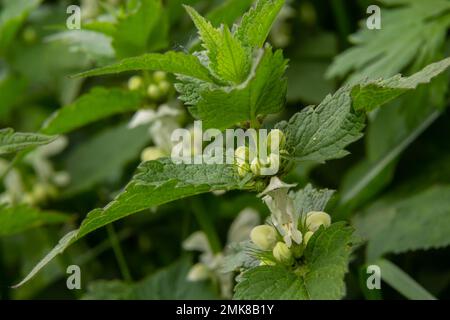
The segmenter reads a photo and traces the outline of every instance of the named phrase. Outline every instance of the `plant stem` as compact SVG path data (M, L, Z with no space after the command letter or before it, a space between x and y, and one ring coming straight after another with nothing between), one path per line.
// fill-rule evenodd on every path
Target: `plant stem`
M196 197L191 199L191 204L193 212L201 228L205 233L207 237L212 250L214 253L218 253L222 250L222 246L218 235L215 229L210 216L206 211L200 198Z
M124 280L128 282L132 282L132 277L125 259L115 230L112 223L107 225L108 236L110 240L112 248L114 252L120 271Z

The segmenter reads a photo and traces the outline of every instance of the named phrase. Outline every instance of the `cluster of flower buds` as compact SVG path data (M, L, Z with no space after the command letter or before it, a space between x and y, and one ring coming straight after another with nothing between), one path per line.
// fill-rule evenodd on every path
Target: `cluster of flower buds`
M265 153L265 157L260 156L259 148L255 148L255 152L251 152L248 146L240 146L235 151L235 162L237 166L239 176L243 177L251 172L256 176L260 176L264 168L280 168L280 154L287 152L283 149L286 143L286 138L282 131L278 129L273 129L267 136L267 152ZM255 138L254 145L259 146L257 139Z
M299 239L299 242L291 242L287 243L276 227L267 224L254 227L250 233L251 241L255 244L257 248L263 251L271 251L274 259L263 259L260 264L267 265L274 264L274 261L287 265L292 265L296 259L301 257L311 237L321 226L328 227L331 223L331 218L327 213L318 211L313 211L306 214L304 226L301 224L297 226L296 232L302 235Z
M144 90L147 96L152 100L156 102L164 100L168 96L172 89L172 85L167 79L167 74L161 71L157 71L152 74L150 81L147 85L144 80L141 76L136 75L131 77L128 81L128 88L133 91L140 90Z

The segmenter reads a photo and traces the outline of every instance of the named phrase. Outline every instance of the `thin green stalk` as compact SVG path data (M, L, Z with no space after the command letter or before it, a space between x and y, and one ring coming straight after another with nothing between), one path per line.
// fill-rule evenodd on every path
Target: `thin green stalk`
M115 230L113 226L113 224L108 224L107 227L108 236L110 240L111 244L113 250L123 279L128 282L132 282L132 278L122 250L120 244L120 243Z
M211 219L211 217L205 209L199 197L191 198L191 205L194 214L201 228L206 235L208 239L210 246L214 253L218 253L222 250L222 246L219 237Z

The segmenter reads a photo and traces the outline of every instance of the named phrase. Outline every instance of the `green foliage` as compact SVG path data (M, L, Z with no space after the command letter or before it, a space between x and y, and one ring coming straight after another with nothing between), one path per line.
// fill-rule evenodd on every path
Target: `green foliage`
M64 134L88 124L116 114L138 110L141 106L142 98L140 94L133 91L118 89L111 89L96 87L86 94L82 96L71 104L58 109L43 125L42 132L48 134Z
M345 293L345 287L343 279L344 275L347 271L348 260L351 252L352 228L346 226L342 223L335 223L327 229L321 228L310 240L304 254L305 265L296 270L288 270L284 267L278 266L262 266L251 269L243 274L242 278L236 287L235 299L262 299L267 300L272 299L301 300L332 299L341 299Z
M70 216L58 212L44 211L42 212L39 210L26 205L14 205L12 206L0 206L0 236L7 236L23 232L29 229L51 224L60 224L66 222Z
M51 136L40 134L34 133L30 133L14 132L14 130L10 128L5 129L0 129L0 155L17 152L26 149L47 144L55 140L56 136Z

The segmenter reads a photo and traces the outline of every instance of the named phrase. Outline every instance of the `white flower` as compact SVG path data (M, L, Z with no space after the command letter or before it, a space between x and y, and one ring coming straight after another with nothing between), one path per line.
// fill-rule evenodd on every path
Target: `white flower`
M287 246L291 247L293 241L298 244L302 243L302 235L298 228L299 215L295 212L292 198L288 195L289 189L296 185L292 184L286 184L277 177L273 176L268 186L259 196L263 196L262 200L265 202L271 212L271 221L283 238Z

